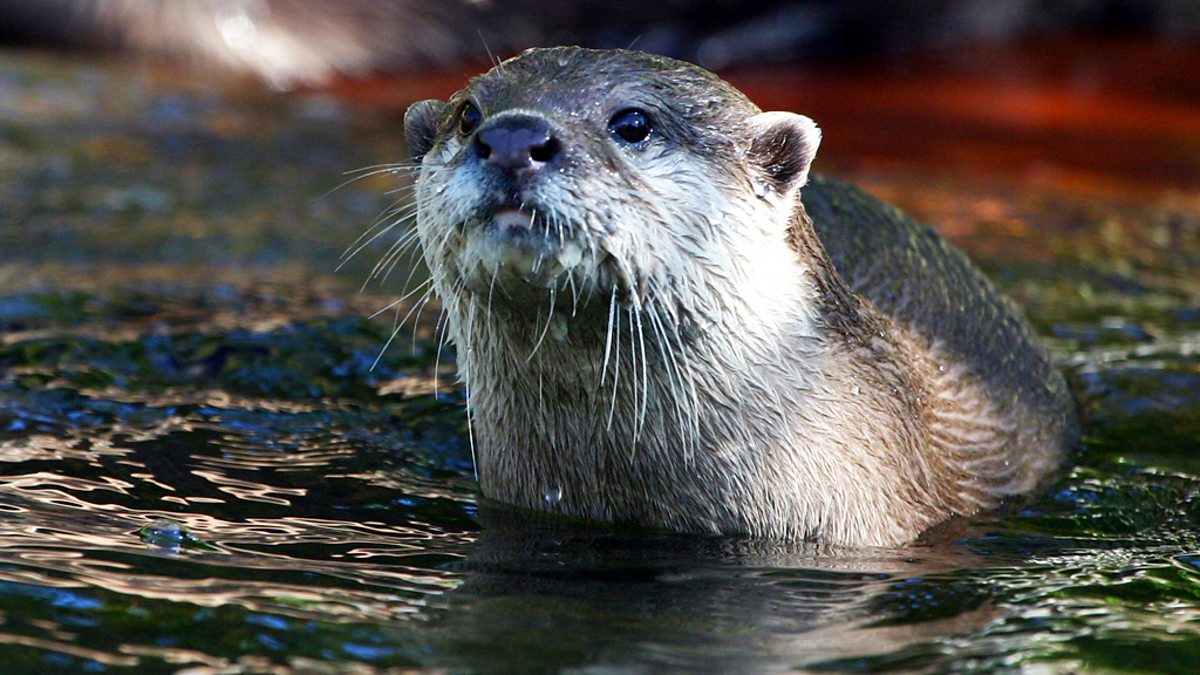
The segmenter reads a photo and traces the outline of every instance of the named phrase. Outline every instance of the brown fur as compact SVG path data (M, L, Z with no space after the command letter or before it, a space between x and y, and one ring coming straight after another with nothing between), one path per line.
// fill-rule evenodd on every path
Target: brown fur
M532 51L503 63L443 104L418 103L405 120L420 165L417 226L468 388L481 486L486 495L509 503L591 519L697 532L738 533L863 545L901 543L952 515L966 515L1033 488L1059 461L1077 433L1067 388L1018 313L967 260L926 229L844 185L820 179L805 184L820 134L809 119L786 113L762 113L732 87L695 66L643 54L564 48ZM470 100L487 122L511 114L541 116L564 151L554 162L518 181L481 162L455 115ZM658 134L641 147L623 145L604 130L611 115L632 105L647 110ZM529 221L529 234L515 239L500 235L491 220L515 198Z

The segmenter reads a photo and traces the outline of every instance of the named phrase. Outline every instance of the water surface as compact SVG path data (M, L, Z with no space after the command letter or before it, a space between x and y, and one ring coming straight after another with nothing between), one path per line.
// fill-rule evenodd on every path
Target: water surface
M329 193L347 171L403 158L396 118L317 95L282 97L195 85L174 72L23 54L0 54L0 657L8 672L369 672L418 667L521 672L618 669L630 672L1023 668L1192 671L1200 655L1200 221L1191 193L1164 194L1134 202L1032 192L974 179L859 168L849 176L945 227L1024 305L1071 378L1085 417L1086 447L1043 495L968 523L953 523L898 549L835 550L743 540L577 528L484 504L477 495L451 353L438 353L433 312L380 355L392 332L394 312L367 318L399 296L402 277L360 286L391 241L379 241L335 275L339 253L398 196L396 176L373 176Z

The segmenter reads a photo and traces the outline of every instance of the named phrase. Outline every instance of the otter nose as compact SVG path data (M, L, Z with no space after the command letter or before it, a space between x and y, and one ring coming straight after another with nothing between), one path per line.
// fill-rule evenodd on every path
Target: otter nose
M543 118L525 114L514 114L495 118L476 133L474 144L478 156L489 164L508 171L535 170L556 158L561 147L549 123Z

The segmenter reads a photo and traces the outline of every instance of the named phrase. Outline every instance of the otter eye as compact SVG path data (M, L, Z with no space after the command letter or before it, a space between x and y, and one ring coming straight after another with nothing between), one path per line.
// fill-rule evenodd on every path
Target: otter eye
M478 108L471 102L466 102L459 111L459 132L463 135L467 135L473 132L479 125L482 119L482 115Z
M609 130L620 139L630 144L639 144L643 142L650 136L651 130L650 120L644 111L630 108L618 112L609 120Z

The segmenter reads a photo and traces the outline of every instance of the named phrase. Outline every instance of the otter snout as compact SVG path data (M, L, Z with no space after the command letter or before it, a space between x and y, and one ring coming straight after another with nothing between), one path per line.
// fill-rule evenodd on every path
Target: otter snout
M520 176L525 176L539 171L546 166L555 162L561 154L562 146L551 124L544 117L524 112L515 112L496 116L487 121L475 134L473 145L475 154L487 164L501 170Z

